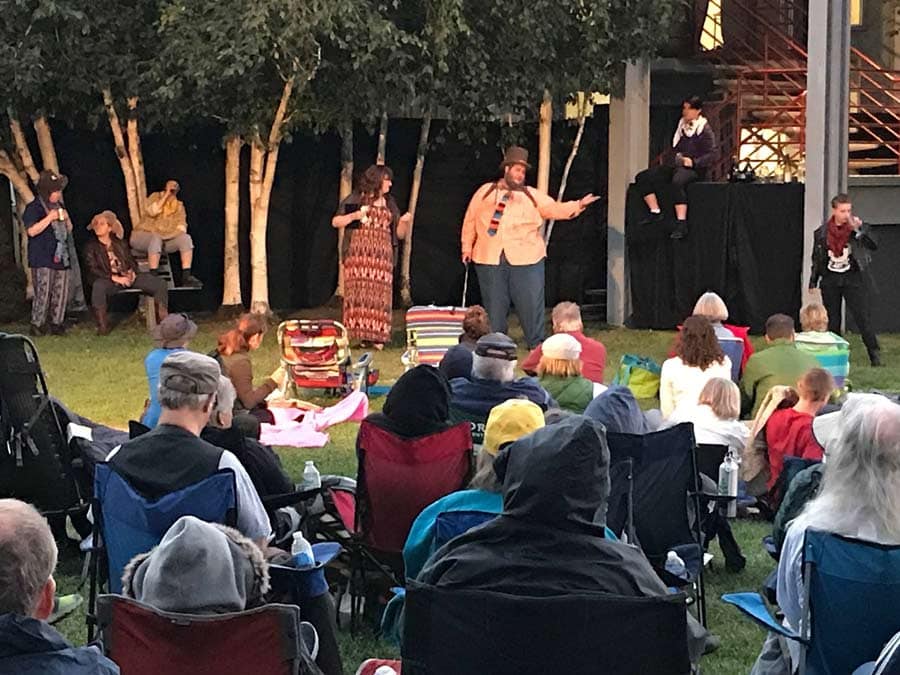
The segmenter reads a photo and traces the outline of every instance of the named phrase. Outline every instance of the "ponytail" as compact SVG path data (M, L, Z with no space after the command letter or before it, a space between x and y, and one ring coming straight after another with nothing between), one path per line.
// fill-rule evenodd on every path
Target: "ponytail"
M217 344L217 350L220 355L227 356L236 353L249 351L249 340L256 335L264 334L268 327L265 317L259 314L248 313L241 316L238 320L235 328L219 336Z

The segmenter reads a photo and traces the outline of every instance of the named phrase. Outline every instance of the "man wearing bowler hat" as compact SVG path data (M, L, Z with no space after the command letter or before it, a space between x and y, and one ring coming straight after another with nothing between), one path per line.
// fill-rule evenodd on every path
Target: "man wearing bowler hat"
M527 149L517 146L508 147L500 167L504 174L499 180L482 185L472 197L464 219L461 239L463 264L474 262L485 307L494 331L507 333L507 316L511 302L515 306L529 349L538 346L544 338L544 265L546 247L541 231L544 219L568 220L576 217L599 198L589 193L577 201L558 202L545 193L525 184L526 172L530 168Z

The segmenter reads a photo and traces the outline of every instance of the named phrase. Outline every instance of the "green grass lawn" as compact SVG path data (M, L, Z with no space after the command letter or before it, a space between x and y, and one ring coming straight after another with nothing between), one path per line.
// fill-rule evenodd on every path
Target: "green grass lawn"
M122 323L109 337L97 337L90 323L74 328L67 337L45 337L35 340L51 392L76 412L107 425L123 429L140 414L147 392L142 360L152 344L137 316ZM766 523L750 521L735 522L735 533L749 562L742 574L726 573L722 556L713 544L715 556L707 581L710 630L722 637L721 650L703 660L703 672L727 675L748 672L762 644L763 632L738 616L736 611L725 607L718 599L722 593L738 590L757 590L774 565L759 543L770 528ZM278 448L287 471L299 481L305 460L313 458L322 472L355 476L355 424L346 424L330 429L331 442L322 449ZM601 340L608 348L607 380L614 375L614 365L623 353L639 353L663 361L673 339L671 332L597 328L586 331ZM882 336L882 358L886 366L876 370L867 366L861 341L855 334L850 339L854 362L852 381L857 390L879 389L900 390L900 336ZM394 650L371 635L352 638L348 634L340 636L346 669L351 673L366 656L395 656ZM376 354L376 366L381 370L381 382L392 383L402 372L400 358L405 340L401 314L395 314L394 346ZM65 547L56 576L62 593L71 591L77 586L81 563L75 548ZM200 329L191 348L206 353L214 347L217 334L227 329L229 323L210 318L199 321ZM256 372L261 379L279 364L274 329L254 357ZM85 635L83 611L64 620L58 627L72 640L83 644ZM297 316L328 316L328 311L304 312ZM7 332L24 331L25 325L0 327ZM384 399L372 400L372 408L379 409ZM521 333L514 325L513 336L521 340ZM316 402L327 403L326 399L311 398Z

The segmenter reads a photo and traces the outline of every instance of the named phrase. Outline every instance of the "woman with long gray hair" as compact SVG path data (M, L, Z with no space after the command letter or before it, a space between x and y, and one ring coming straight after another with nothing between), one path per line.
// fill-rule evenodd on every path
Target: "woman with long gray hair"
M813 428L815 436L825 448L827 461L821 491L788 527L777 573L777 598L787 623L794 629L798 629L803 612L803 589L802 566L804 536L807 529L815 529L883 544L900 544L900 406L883 396L874 394L850 394L841 411L816 418ZM789 642L791 663L796 665L798 654L795 643ZM764 652L757 664L772 657ZM766 648L772 644L771 636Z

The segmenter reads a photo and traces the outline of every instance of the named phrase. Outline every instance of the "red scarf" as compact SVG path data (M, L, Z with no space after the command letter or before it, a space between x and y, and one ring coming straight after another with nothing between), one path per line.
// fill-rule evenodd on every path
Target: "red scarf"
M847 245L853 230L849 222L842 225L837 225L833 216L828 220L827 227L827 244L828 248L834 255L839 257L843 255L844 249Z

